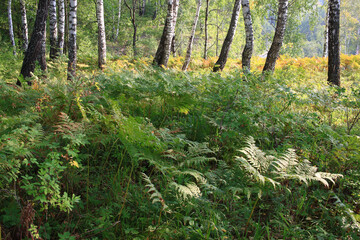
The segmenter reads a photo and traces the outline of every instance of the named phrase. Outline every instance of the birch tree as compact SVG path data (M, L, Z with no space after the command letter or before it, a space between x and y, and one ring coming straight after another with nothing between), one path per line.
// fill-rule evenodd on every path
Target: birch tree
M250 10L249 1L250 0L242 0L242 9L244 21L246 36L246 42L245 47L242 54L242 67L245 72L249 72L250 70L250 66L253 49L254 40L253 33L252 19Z
M59 14L58 38L58 51L61 56L64 52L64 42L65 24L65 4L64 0L59 0L58 2L59 8L58 12Z
M74 77L76 76L76 71L77 51L76 47L77 29L77 0L69 0L69 31L68 52L69 57L68 66L68 79L70 80Z
M121 16L121 0L119 0L118 3L118 8L117 23L116 32L114 38L115 42L117 40L119 33L120 20Z
M171 48L172 41L175 34L175 28L177 19L177 15L179 4L179 0L168 0L168 6L167 15L164 28L161 39L154 58L153 63L155 65L167 67L169 56L170 56Z
M28 30L27 17L26 8L24 0L20 0L20 4L21 20L23 43L22 47L24 51L24 53L27 49L29 41L28 38Z
M329 15L329 7L330 7L329 3L328 3L325 19L325 23L324 40L323 57L327 57L328 55L328 31Z
M105 64L106 64L106 39L105 30L104 13L104 9L103 0L97 0L96 11L97 15L98 29L98 64L100 69L103 69Z
M49 24L50 34L49 32L50 40L50 58L53 59L57 57L58 53L58 42L57 44L58 38L57 19L57 13L56 4L56 0L49 0Z
M278 58L280 50L281 49L285 33L286 26L288 15L288 5L289 0L278 0L279 5L278 8L278 14L275 32L272 44L269 51L267 55L266 61L263 69L263 73L268 72L274 72L277 58Z
M46 25L46 21L48 13L48 0L39 0L37 12L34 27L27 50L25 53L20 75L25 79L32 76L31 75L34 71L37 58L41 51L41 46L43 43L44 36ZM17 84L21 86L21 83L18 79ZM31 85L31 81L28 81L28 84Z
M16 55L16 49L14 36L13 27L12 17L11 4L11 0L8 0L8 16L9 30L9 34L12 46L13 46L13 55Z
M232 16L229 28L221 50L220 55L217 61L214 66L213 71L214 72L216 72L223 69L224 68L227 61L229 51L235 34L238 21L241 4L241 0L235 0Z
M340 27L340 0L329 0L329 18L328 41L328 84L340 86L340 43L339 39Z
M191 55L192 51L193 42L197 25L198 20L200 12L201 4L202 1L200 0L198 0L198 2L195 16L192 28L191 34L189 40L187 51L184 63L181 70L186 71L187 68L190 62Z

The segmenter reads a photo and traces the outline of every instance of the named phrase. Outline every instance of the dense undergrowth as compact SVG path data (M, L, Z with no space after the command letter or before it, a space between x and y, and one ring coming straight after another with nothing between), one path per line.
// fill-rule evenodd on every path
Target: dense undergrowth
M359 121L360 115L360 56L342 56L342 88L329 87L326 83L326 59L293 59L282 57L273 76L265 77L258 73L264 60L256 58L253 63L253 74L245 75L241 72L239 60L230 60L227 70L221 73L210 73L214 59L207 60L195 59L189 72L178 71L182 58L172 58L167 70L149 67L150 59L132 60L126 57L111 60L103 74L96 69L96 63L90 58L80 56L78 78L71 82L66 80L66 66L63 58L51 63L47 73L35 72L33 87L18 88L14 85L21 60L2 53L0 91L0 213L1 235L4 239L276 239L358 239L360 214L360 154Z

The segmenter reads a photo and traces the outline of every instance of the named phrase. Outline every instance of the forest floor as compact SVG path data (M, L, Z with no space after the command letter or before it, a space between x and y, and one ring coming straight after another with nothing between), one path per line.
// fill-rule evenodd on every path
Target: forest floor
M341 56L341 88L328 86L326 81L327 61L323 58L308 58L296 59L282 56L278 61L275 74L263 77L261 73L264 59L253 57L252 74L242 74L240 60L230 58L225 69L221 74L210 72L216 58L192 60L188 73L180 71L183 57L170 58L168 69L151 67L151 58L132 59L125 56L110 59L103 73L97 69L96 57L89 55L79 55L77 77L72 81L66 81L66 57L48 63L48 70L44 73L36 69L31 86L25 84L20 88L15 85L21 65L21 57L14 57L6 52L0 52L0 217L1 237L5 239L282 239L359 239L360 203L360 86L360 56Z

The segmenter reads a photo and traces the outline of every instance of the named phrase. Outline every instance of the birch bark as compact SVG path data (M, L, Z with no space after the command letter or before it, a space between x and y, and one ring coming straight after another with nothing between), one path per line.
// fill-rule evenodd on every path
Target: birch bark
M16 49L14 36L13 29L12 15L11 6L11 0L8 0L8 14L9 30L9 34L12 46L13 46L13 55L16 55Z
M171 49L172 40L174 36L175 32L175 27L177 18L177 14L179 5L179 0L168 0L168 6L167 15L163 32L153 63L155 65L167 67L168 60L170 55Z
M50 0L49 3L49 22L50 34L49 32L50 40L50 58L53 59L57 57L58 53L58 42L57 44L58 38L57 19L57 13L56 4L56 0Z
M31 77L31 73L33 73L35 68L35 63L37 59L38 55L40 55L41 50L43 42L46 26L46 22L48 11L48 0L39 0L38 5L34 28L31 37L27 50L25 53L20 75L21 74L24 79ZM18 79L17 84L21 86L21 83ZM31 85L31 81L28 81L28 84Z
M118 12L117 21L116 33L114 39L116 41L118 37L119 33L120 20L121 16L121 0L119 0Z
M59 19L58 36L58 50L60 55L62 55L64 52L64 42L65 24L65 4L64 0L59 0Z
M235 0L232 16L228 32L221 49L220 55L217 61L214 66L213 71L214 72L216 72L223 69L224 68L227 61L229 50L230 52L231 45L235 34L238 21L241 3L240 4L241 0Z
M328 55L328 34L329 18L329 8L330 6L328 2L328 4L326 14L325 21L325 25L324 38L324 42L323 57L327 57Z
M68 53L69 57L68 66L68 80L69 80L73 79L76 75L76 71L77 51L76 47L77 29L77 0L69 0L69 30Z
M23 44L22 49L23 47L24 52L26 52L28 45L29 42L28 37L28 30L27 19L26 8L24 0L20 0L20 4L21 18L22 28Z
M105 64L106 64L106 37L105 32L104 13L104 9L103 0L97 0L97 12L98 32L98 64L100 69L103 69Z
M339 40L340 24L340 0L329 0L329 19L328 42L328 84L340 86L340 44Z
M184 63L181 70L186 71L190 62L192 50L193 42L195 34L197 24L200 12L201 4L201 0L198 0L197 8L194 21L193 24L191 34L189 40L187 51Z
M252 55L253 51L253 44L254 40L253 33L253 29L251 13L250 11L249 0L242 0L242 9L244 21L246 36L246 42L245 47L242 54L242 67L245 72L250 72L251 60Z
M266 61L263 69L263 73L268 72L274 72L277 58L278 58L283 41L285 33L286 26L288 15L288 5L289 0L279 0L278 17L276 25L275 32L272 44L269 51L267 55Z

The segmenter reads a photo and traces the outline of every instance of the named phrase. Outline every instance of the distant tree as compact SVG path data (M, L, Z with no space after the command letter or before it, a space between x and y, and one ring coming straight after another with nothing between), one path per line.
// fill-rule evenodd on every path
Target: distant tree
M340 44L339 40L340 26L340 0L329 0L329 22L328 39L329 43L328 48L328 84L340 86Z
M118 12L117 19L116 32L114 37L114 41L116 41L119 35L120 17L121 19L121 2L122 4L121 0L119 0L118 3Z
M141 4L139 11L139 16L144 16L145 15L146 1L147 0L141 0L143 1L139 3Z
M68 53L69 57L68 66L68 79L70 80L74 77L76 76L76 72L77 52L76 46L77 40L77 0L69 0L69 30Z
M246 42L245 47L242 54L242 66L243 70L247 72L250 71L250 65L253 49L254 42L253 31L252 20L249 3L249 0L242 0L242 9L244 21L246 36Z
M27 17L26 8L24 0L20 0L20 4L21 20L23 43L22 47L24 52L26 51L29 43L28 36L28 30Z
M64 52L64 47L65 21L65 0L59 0L58 5L59 3L59 19L58 36L58 50L60 55L62 55Z
M137 0L132 0L132 6L129 5L126 0L124 0L125 6L129 9L130 17L131 22L133 26L133 53L135 57L137 54L136 42L137 40L137 31L136 14L136 10Z
M279 54L283 41L285 33L286 26L288 15L288 1L290 0L278 0L279 4L277 21L273 41L267 56L264 68L263 67L263 72L274 72L277 58L278 58Z
M195 34L197 24L200 12L201 4L202 1L200 0L198 0L197 8L193 24L191 34L189 40L187 51L184 63L181 70L186 71L187 68L190 62L191 55L192 51L193 42Z
M229 28L221 50L220 55L213 69L213 73L223 69L224 68L227 61L229 51L235 34L238 21L241 4L241 0L235 0L232 16Z
M104 7L103 0L97 0L96 12L98 25L98 64L100 69L103 69L105 64L106 64L106 36L105 31L104 12Z
M12 17L11 4L11 0L8 0L8 16L9 30L9 34L12 46L13 46L13 55L16 55L16 49L14 36L13 27Z
M175 29L179 4L179 0L168 0L168 5L167 16L165 21L165 25L163 31L161 39L154 58L153 63L155 65L167 67L167 65L171 50L172 41L175 34Z
M50 40L50 58L53 59L57 57L58 55L58 36L57 21L57 17L56 0L49 0L49 22L50 34L49 32Z
M204 59L207 59L208 43L208 24L209 8L209 4L210 0L206 0L206 4L205 17L205 21L204 26L205 30L204 49Z
M34 26L28 48L25 54L21 70L21 76L25 79L31 77L31 73L33 73L35 68L35 64L38 57L41 53L42 46L46 27L46 21L48 13L48 6L49 0L39 0L37 12ZM18 79L17 84L21 86L21 83ZM31 81L28 81L28 84L31 85Z

